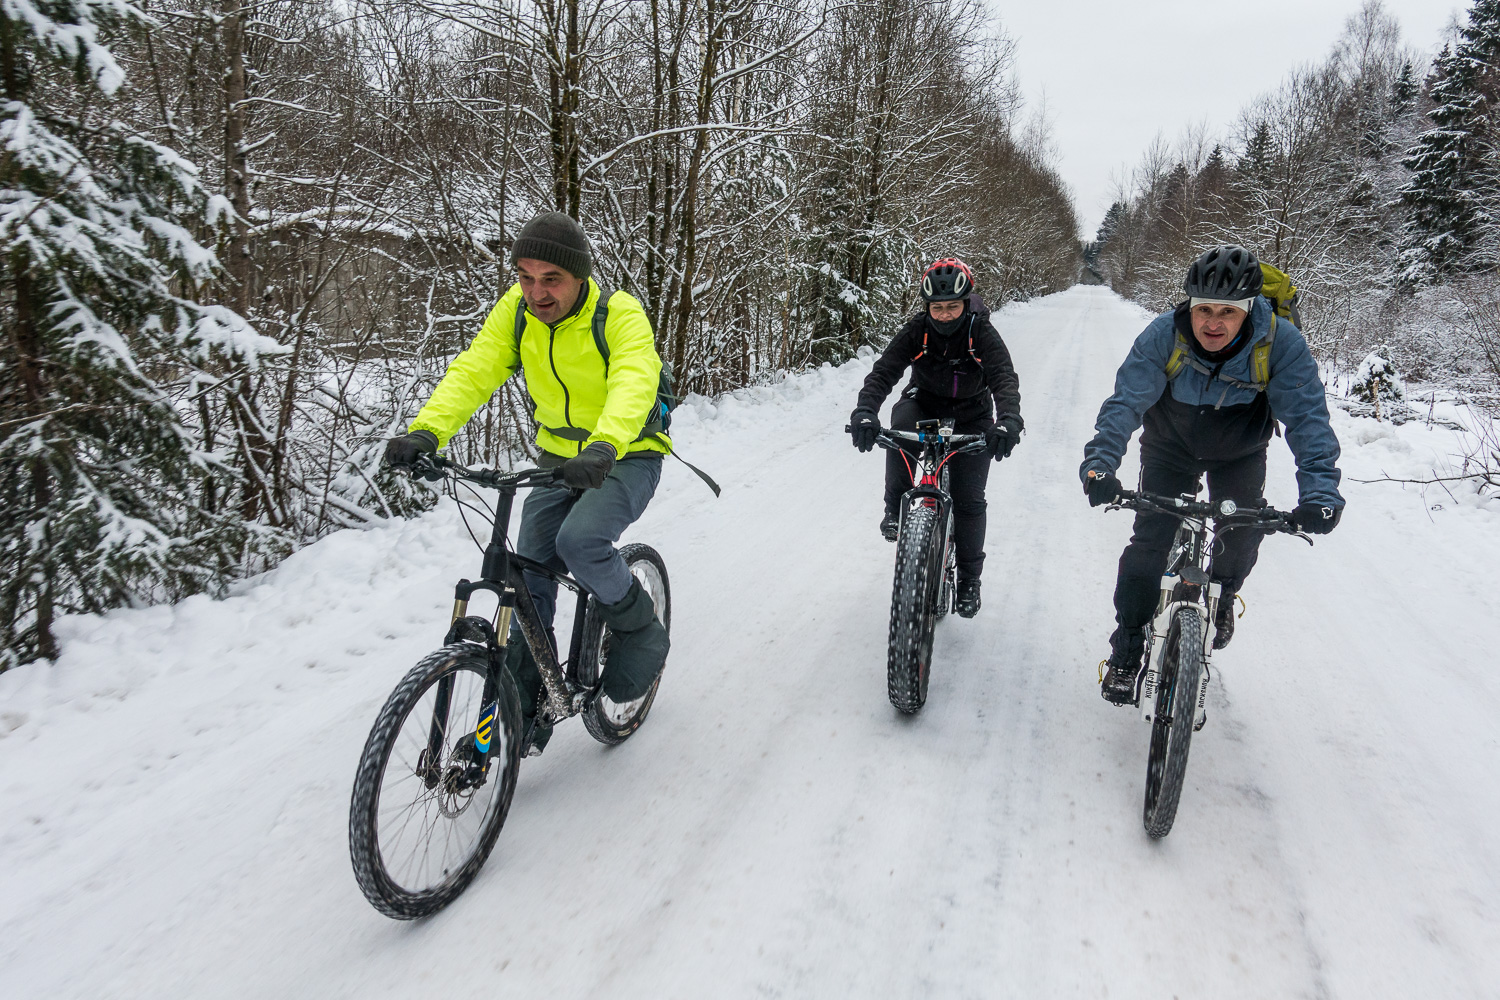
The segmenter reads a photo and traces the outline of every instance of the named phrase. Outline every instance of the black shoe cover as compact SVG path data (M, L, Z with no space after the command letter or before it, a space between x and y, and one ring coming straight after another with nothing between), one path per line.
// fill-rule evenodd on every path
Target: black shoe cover
M600 605L600 613L609 629L605 666L601 680L601 692L612 701L619 703L632 701L645 695L656 681L663 668L670 645L668 632L656 616L651 599L637 581L632 581L631 589L621 601L613 605Z
M878 528L882 535L887 541L894 542L898 539L900 519L899 512L889 510L883 517Z
M1212 644L1214 650L1222 649L1230 643L1235 629L1235 617L1234 613L1235 595L1231 593L1223 593L1219 600L1215 617L1215 634Z
M1146 627L1131 627L1119 626L1110 638L1112 652L1107 662L1108 670L1102 682L1101 694L1104 699L1115 705L1133 705L1137 703L1137 685L1142 672L1146 633Z

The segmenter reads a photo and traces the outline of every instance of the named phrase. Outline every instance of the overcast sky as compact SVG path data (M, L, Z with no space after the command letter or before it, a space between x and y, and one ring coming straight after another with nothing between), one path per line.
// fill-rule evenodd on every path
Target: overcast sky
M1191 123L1206 121L1211 130L1225 134L1245 104L1277 86L1294 66L1322 61L1340 34L1347 18L1360 8L1359 0L1265 0L1235 4L1180 0L988 0L1007 31L1017 41L1016 68L1030 110L1045 100L1062 176L1073 191L1085 240L1092 237L1111 200L1115 178L1127 175L1159 131L1172 141ZM1448 22L1469 5L1455 0L1385 0L1385 7L1399 19L1406 42L1432 54Z

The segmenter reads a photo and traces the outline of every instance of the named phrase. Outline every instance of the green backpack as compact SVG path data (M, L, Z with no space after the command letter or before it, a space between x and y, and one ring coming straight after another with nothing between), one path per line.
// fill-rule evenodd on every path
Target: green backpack
M1264 392L1270 378L1270 358L1277 330L1278 317L1289 319L1300 328L1301 322L1297 306L1298 290L1287 274L1268 264L1262 263L1263 285L1260 294L1267 299L1272 308L1270 328L1266 339L1252 348L1251 366L1252 382L1244 382L1219 373L1218 379L1238 387ZM1205 375L1212 375L1213 371L1195 357L1187 340L1182 333L1178 331L1173 350L1166 364L1166 374L1169 382L1176 378L1186 366L1191 366Z

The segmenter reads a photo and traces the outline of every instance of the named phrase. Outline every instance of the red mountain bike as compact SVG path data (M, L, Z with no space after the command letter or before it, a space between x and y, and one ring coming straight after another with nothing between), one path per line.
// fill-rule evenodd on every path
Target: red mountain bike
M917 422L915 433L883 428L875 439L881 447L900 451L912 475L913 487L900 499L900 527L898 535L888 643L888 695L892 704L903 713L914 714L926 703L936 623L952 609L955 592L955 560L953 503L950 495L948 461L952 456L986 449L984 434L954 434L952 420L929 419ZM920 447L913 456L912 444Z

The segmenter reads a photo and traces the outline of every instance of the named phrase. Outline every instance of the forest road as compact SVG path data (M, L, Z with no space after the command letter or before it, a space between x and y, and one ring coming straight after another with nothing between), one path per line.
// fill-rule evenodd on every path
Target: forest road
M653 506L625 539L651 542L666 556L674 595L673 650L649 723L622 747L606 750L570 721L540 758L525 761L509 820L485 869L458 902L425 922L392 923L362 899L349 868L344 824L356 758L377 708L403 671L441 636L449 583L477 560L450 505L413 522L322 541L237 598L117 614L78 630L59 670L87 671L86 657L140 661L113 696L108 681L50 701L40 681L3 706L26 717L0 743L0 994L9 997L1096 997L1500 997L1500 683L1493 665L1500 618L1482 572L1500 557L1488 520L1430 524L1390 489L1351 484L1345 523L1313 548L1283 535L1266 539L1234 643L1221 654L1173 833L1157 843L1140 826L1148 727L1098 697L1096 664L1107 651L1115 561L1130 531L1130 514L1089 509L1076 479L1083 443L1145 314L1105 290L1081 288L1005 309L996 320L1021 376L1027 435L990 477L988 557L980 616L940 623L928 705L908 718L886 702L885 653L893 548L878 536L882 455L857 453L842 430L869 359L718 402L716 414L680 419L679 445L727 487L718 501L672 462ZM1275 438L1268 495L1278 507L1295 503L1292 458Z

